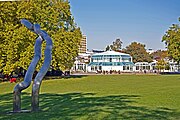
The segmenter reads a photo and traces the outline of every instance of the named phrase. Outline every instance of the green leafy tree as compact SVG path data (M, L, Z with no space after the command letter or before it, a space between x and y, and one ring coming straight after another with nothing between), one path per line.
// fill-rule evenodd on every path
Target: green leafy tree
M179 65L180 61L180 26L177 24L173 24L166 32L162 39L163 43L164 41L167 46L168 53L174 60L178 62ZM180 17L179 20L180 22Z
M27 69L30 63L34 53L34 45L37 35L30 31L19 22L23 18L27 19L31 22L40 24L41 28L46 31L51 37L54 43L53 50L52 66L57 69L59 68L63 70L70 69L74 62L74 58L78 55L78 47L80 43L82 36L80 29L76 27L75 23L70 10L70 6L68 0L31 0L27 1L5 2L0 2L0 56L0 70L2 70L6 73L10 73L18 67L22 67L25 69ZM39 69L41 66L42 62L36 67ZM42 60L43 62L43 53L42 51ZM45 44L42 45L45 46ZM43 49L44 51L44 46Z
M161 59L159 60L158 60L156 68L161 72L161 70L168 69L168 63L166 62L162 59Z
M123 50L124 52L130 54L132 56L133 60L134 63L139 62L151 62L152 60L152 56L146 52L145 45L141 44L142 43L133 42Z
M106 51L112 50L111 49L109 45L108 45L107 44L105 52Z
M119 38L115 40L112 45L108 45L106 48L106 51L111 50L117 51L121 49L122 45L122 42Z

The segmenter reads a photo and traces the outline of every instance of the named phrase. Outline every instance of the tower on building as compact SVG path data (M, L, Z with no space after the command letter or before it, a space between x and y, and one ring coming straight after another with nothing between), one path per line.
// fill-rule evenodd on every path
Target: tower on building
M79 49L79 53L86 53L87 47L87 38L85 34L84 36L83 34L82 39L80 43Z

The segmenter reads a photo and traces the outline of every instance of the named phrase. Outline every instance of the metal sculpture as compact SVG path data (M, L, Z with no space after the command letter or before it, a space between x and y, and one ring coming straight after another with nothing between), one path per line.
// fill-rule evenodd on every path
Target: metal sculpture
M21 112L21 91L29 87L31 83L34 71L38 62L41 58L41 46L44 39L46 41L46 45L45 52L44 51L45 57L44 62L40 70L36 76L33 83L32 91L32 95L31 110L34 111L38 111L39 109L39 92L41 83L43 78L47 72L51 62L52 56L52 41L50 37L45 31L41 30L40 25L38 24L34 24L34 25L27 20L26 19L22 19L21 22L21 24L25 25L26 27L38 35L40 36L36 39L36 41L34 51L35 53L31 63L25 75L24 81L16 85L14 88L13 95L14 93L13 104L13 112Z

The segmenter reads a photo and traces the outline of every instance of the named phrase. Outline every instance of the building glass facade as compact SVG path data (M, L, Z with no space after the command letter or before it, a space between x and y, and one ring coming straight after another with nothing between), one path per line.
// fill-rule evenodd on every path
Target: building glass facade
M88 66L88 70L89 72L102 71L133 71L133 67L134 65L132 61L132 57L128 54L112 51L105 51L107 52L97 53L91 56L91 60Z

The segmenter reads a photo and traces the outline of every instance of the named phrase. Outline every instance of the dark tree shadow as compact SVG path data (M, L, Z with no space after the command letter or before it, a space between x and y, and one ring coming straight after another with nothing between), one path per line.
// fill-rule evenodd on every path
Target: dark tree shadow
M41 94L40 97L40 105L41 111L34 113L18 113L14 114L6 113L12 110L12 94L10 94L0 95L0 119L25 120L37 119L44 120L54 119L67 120L81 119L82 120L137 120L176 120L180 119L180 113L179 113L175 110L168 108L157 108L155 109L149 108L142 106L136 106L132 104L136 103L141 96L135 95L118 95L98 97L93 93L77 93L57 94L53 94L47 93L45 94ZM23 93L22 103L23 105L23 109L30 109L30 103L31 99L30 94L26 93Z
M88 76L86 75L70 75L68 76L45 76L44 80L50 80L55 79L59 79L59 80L63 78L65 79L76 78L83 78Z

